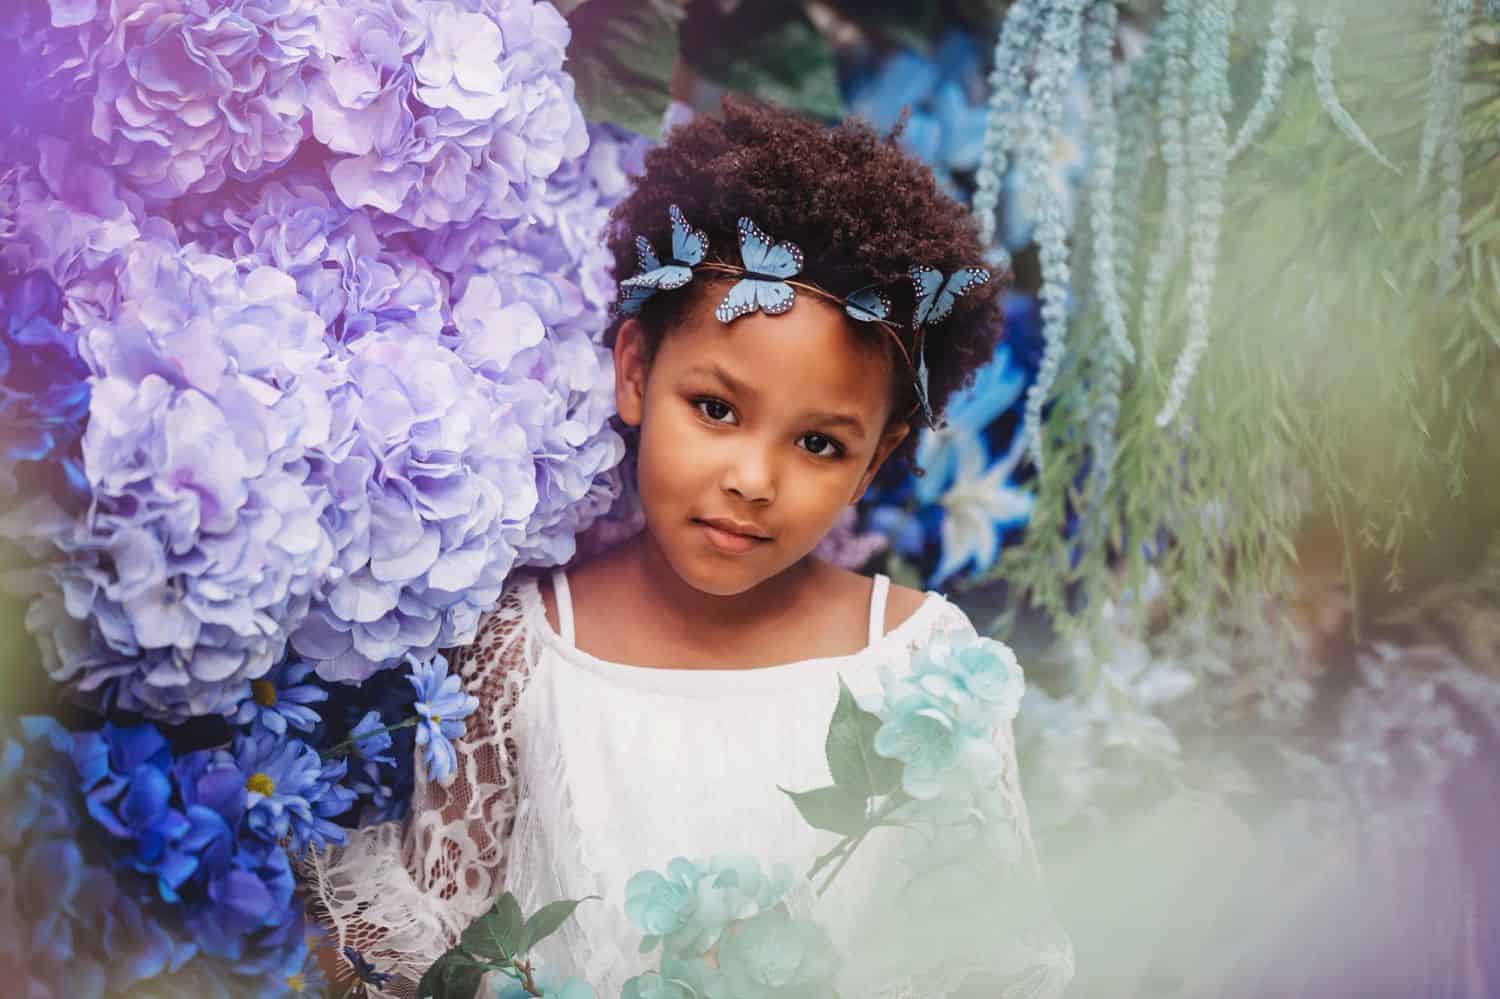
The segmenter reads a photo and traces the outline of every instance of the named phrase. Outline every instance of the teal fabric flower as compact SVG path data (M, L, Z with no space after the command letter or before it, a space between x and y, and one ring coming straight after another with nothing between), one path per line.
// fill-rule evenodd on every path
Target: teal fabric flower
M598 999L595 990L583 979L575 977L559 982L557 976L549 971L543 971L535 976L536 983L545 999ZM494 999L532 999L532 994L520 983L511 979L500 977L501 982L494 994Z
M889 668L881 671L886 698L874 744L877 754L903 762L903 790L917 800L930 800L946 792L958 792L991 784L999 776L1001 761L994 744L996 728L1015 716L1024 690L1024 676L1009 647L990 638L975 637L959 641L939 640L923 650L913 662L911 674L899 677Z
M666 877L655 871L642 871L632 876L627 883L625 909L628 918L648 936L663 937L676 933L685 927L698 908L697 886L700 875L695 865L686 859L679 857L670 862Z
M783 908L774 908L747 921L737 931L725 937L719 950L719 972L730 999L820 999L832 993L832 980L840 965L826 932L810 922L793 919Z
M703 863L677 857L669 864L666 875L651 870L638 873L627 882L625 909L628 918L647 935L647 950L659 937L667 956L700 956L714 947L729 924L752 917L777 904L793 882L792 871L782 863L765 872L754 858L739 854L720 854Z
M625 981L621 994L621 999L704 999L702 992L683 980L665 976L657 972L647 972Z

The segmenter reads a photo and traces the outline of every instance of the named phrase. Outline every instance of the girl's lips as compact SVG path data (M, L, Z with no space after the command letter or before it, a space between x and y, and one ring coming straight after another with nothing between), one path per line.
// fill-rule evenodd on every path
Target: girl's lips
M731 554L744 554L760 544L765 543L766 539L760 539L724 530L701 521L694 521L705 533L709 542L721 551Z

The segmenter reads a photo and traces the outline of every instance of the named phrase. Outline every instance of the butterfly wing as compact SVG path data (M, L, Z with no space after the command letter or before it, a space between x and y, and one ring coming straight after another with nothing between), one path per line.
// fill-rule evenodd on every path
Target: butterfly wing
M632 279L626 279L620 286L621 296L618 307L622 313L628 315L635 315L639 313L644 303L658 289L648 286L627 284ZM646 237L638 235L635 239L638 264L636 276L661 269L661 263L650 242Z
M650 242L646 237L637 235L635 241L638 262L637 273L643 273L661 268L661 264Z
M891 303L889 297L876 286L872 285L854 292L847 297L845 310L848 315L860 322L874 322L886 320L891 313Z
M909 268L909 277L913 286L916 303L913 314L913 326L919 327L926 323L936 303L938 294L943 285L941 273L935 268L925 265L914 265Z
M800 272L804 262L803 253L797 245L788 241L775 243L747 217L740 217L737 227L743 266L750 271L779 278L788 278Z
M672 225L672 257L676 262L691 267L704 261L708 249L708 241L705 233L689 224L678 206L674 204L669 209Z
M972 267L961 269L951 274L936 296L934 303L923 321L929 324L935 324L944 320L950 313L958 298L989 280L990 272L982 268Z
M754 281L748 280L740 280L735 283L715 310L715 317L724 323L728 323L741 316L757 309Z
M635 275L621 282L621 286L627 288L649 288L655 290L672 290L682 287L691 281L693 272L689 267L669 263L656 269Z

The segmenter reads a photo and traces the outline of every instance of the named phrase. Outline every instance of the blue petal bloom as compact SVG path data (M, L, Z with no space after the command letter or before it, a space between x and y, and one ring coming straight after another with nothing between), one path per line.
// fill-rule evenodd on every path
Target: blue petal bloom
M308 680L314 669L312 664L292 658L276 667L265 676L250 683L251 695L239 707L234 720L237 725L244 727L256 726L275 735L286 735L289 729L311 733L319 720L319 715L309 706L327 701L328 693L324 688Z
M431 777L441 783L450 781L457 767L457 757L452 741L461 738L464 732L464 719L479 707L477 698L462 691L460 677L448 674L448 663L440 653L424 663L412 658L412 672L408 678L417 692L416 711L421 720L417 727L416 743L426 749L425 758Z
M256 736L242 736L236 739L234 752L236 763L246 777L248 828L275 844L284 841L294 854L301 854L310 845L322 847L328 843L343 843L342 830L316 821L314 806L327 791L322 760L311 747L297 739L279 739L266 733Z

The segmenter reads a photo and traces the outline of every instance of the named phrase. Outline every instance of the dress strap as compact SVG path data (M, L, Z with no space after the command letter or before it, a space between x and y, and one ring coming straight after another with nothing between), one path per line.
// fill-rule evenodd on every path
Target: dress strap
M575 647L573 608L570 591L565 571L561 566L553 569L551 574L561 636L569 647Z
M868 644L873 645L883 636L887 597L890 581L888 576L884 574L875 574L871 597Z

